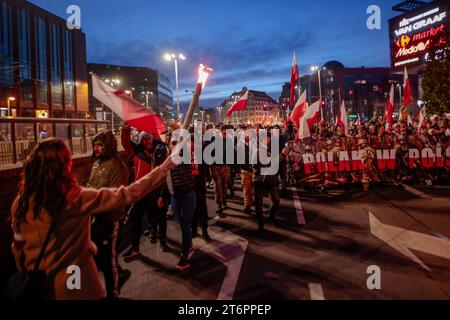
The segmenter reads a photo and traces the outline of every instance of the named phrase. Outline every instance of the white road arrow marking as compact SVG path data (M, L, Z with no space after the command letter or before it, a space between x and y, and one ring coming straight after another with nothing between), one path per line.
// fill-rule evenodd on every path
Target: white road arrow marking
M325 300L322 287L321 284L315 283L309 283L309 288L310 292L311 300Z
M296 209L297 217L297 221L299 225L304 225L306 224L302 206L300 199L300 197L298 191L295 187L291 187L290 189L292 193L294 204Z
M420 265L420 266L430 272L430 270L410 249L430 254L450 260L450 242L440 238L417 232L408 230L401 228L388 225L381 223L369 210L369 217L371 233L376 237Z
M233 298L237 283L248 244L247 240L231 232L225 230L217 226L212 225L207 229L212 238L217 241L210 243L206 243L198 247L222 263L227 267L227 271L217 298L217 300L232 300ZM214 245L220 242L220 247ZM218 220L214 219L213 224Z

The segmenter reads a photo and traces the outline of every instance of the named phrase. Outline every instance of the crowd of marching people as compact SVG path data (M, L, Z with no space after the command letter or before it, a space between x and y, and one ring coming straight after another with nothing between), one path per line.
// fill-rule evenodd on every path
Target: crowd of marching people
M434 157L449 158L445 153L450 144L450 131L448 119L436 117L432 119L427 119L420 128L414 123L399 122L388 127L381 117L370 121L350 123L346 133L343 127L321 122L313 129L312 136L308 139L292 141L289 146L290 168L290 180L302 185L309 186L322 186L361 182L367 185L371 182L411 182L431 184L435 182L448 180L448 169L443 164L439 169L434 165L428 168L424 167L419 159L414 159L411 166L409 159L410 155L408 151L412 147L420 152L425 148L430 148ZM315 172L316 174L305 175L302 155L306 153L332 153L335 162L338 162L340 151L356 151L360 152L363 170L350 172ZM377 150L395 150L395 169L387 170L377 167L376 162Z
M277 213L280 203L280 197L287 196L289 185L310 187L355 183L367 184L372 182L417 180L426 183L448 178L448 167L423 169L419 161L414 171L407 165L408 147L446 150L450 145L450 130L448 118L437 118L425 120L423 127L400 123L387 128L382 118L352 123L346 128L322 121L313 126L309 139L298 139L297 129L292 122L270 126L264 125L208 125L202 129L215 129L219 135L215 137L227 141L227 129L270 129L266 140L258 142L258 148L275 157L279 165L276 173L262 174L265 165L260 161L250 161L253 156L247 136L245 140L245 160L243 164L227 164L223 162L175 165L170 156L178 142L177 131L169 130L162 136L145 132L132 132L132 128L124 126L121 131L121 143L126 152L125 162L118 154L116 139L111 131L102 132L93 138L93 163L87 187L80 186L72 174L70 152L61 140L52 139L40 144L24 164L24 175L19 194L12 207L12 224L14 232L13 250L19 270L45 269L47 274L46 289L48 297L57 299L116 298L120 295L120 289L131 274L118 263L118 237L120 228L129 225L131 244L123 256L126 264L141 255L140 242L143 234L163 252L172 250L167 241L167 219L176 218L180 231L180 259L175 268L181 271L191 267L191 258L195 251L192 239L201 235L205 241L213 240L208 232L209 212L215 212L219 220L225 218L230 198L235 196L235 182L240 183L243 191L243 213L251 215L254 209L259 235L264 234L264 226L267 221L278 227ZM316 169L309 173L305 172L304 155L320 152L335 155L333 161L338 159L339 151L360 151L364 170L349 172L320 172ZM374 161L377 149L395 149L398 154L396 170L379 170ZM81 291L69 291L65 284L66 272L64 268L69 265L78 265L84 272ZM270 195L271 205L268 217L263 214L263 198ZM210 189L214 192L215 208L208 208L207 196ZM272 150L271 140L276 133L279 142L279 150ZM102 289L97 270L103 271L106 293ZM202 150L208 146L208 142L202 142ZM42 247L42 238L47 240Z

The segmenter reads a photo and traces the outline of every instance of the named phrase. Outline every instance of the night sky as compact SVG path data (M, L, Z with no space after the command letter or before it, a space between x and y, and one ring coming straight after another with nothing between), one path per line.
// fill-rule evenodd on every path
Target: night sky
M162 59L166 51L183 52L188 59L180 64L180 89L182 102L190 101L190 94L186 94L184 90L193 90L195 85L195 68L200 61L212 66L215 70L202 97L201 106L215 107L233 92L245 86L255 90L266 91L278 100L283 82L289 81L293 50L297 49L297 59L301 74L310 73L309 67L314 64L322 65L330 60L338 60L348 67L373 66L389 66L389 41L387 20L399 13L392 12L391 7L401 0L342 0L338 1L274 0L261 1L208 0L31 0L36 4L62 17L67 17L66 8L73 3L81 6L82 28L87 36L88 62L151 67L159 70L169 76L175 88L173 65ZM374 3L382 8L382 30L368 30L366 26L366 8Z

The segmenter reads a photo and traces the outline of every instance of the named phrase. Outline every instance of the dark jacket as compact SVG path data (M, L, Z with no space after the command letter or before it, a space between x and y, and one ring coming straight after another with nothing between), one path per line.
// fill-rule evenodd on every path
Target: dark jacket
M192 191L195 191L195 181L194 177L192 173L193 167L189 164L180 164L175 170L171 171L171 178L173 187L174 195L175 197L182 196Z
M128 185L128 181L129 173L128 168L121 158L119 158L117 150L117 143L116 139L111 131L107 131L98 134L93 138L92 143L93 147L95 142L101 142L104 146L104 152L101 157L96 158L95 153L92 155L95 160L93 164L90 177L86 187L97 189L105 187L107 188L124 186ZM107 218L113 220L124 217L124 210L111 211L111 214L103 215L102 218Z
M253 173L253 182L256 184L261 184L266 186L267 187L273 187L278 186L278 179L277 174L271 175L263 175L261 171L262 168L266 168L270 167L270 163L265 165L260 162L259 157L259 149L263 147L263 152L267 152L268 156L269 155L271 154L270 149L270 147L268 148L259 144L255 151L253 155L252 154L254 164L252 165Z

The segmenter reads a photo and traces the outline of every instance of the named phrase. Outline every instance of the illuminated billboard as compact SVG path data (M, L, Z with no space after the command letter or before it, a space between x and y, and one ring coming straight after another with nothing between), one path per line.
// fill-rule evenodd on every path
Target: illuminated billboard
M411 12L402 15L389 20L390 34L391 60L391 64L392 68L402 68L405 66L415 66L424 64L428 53L431 47L441 42L445 41L445 31L449 26L449 5L440 1L436 1L427 6Z

